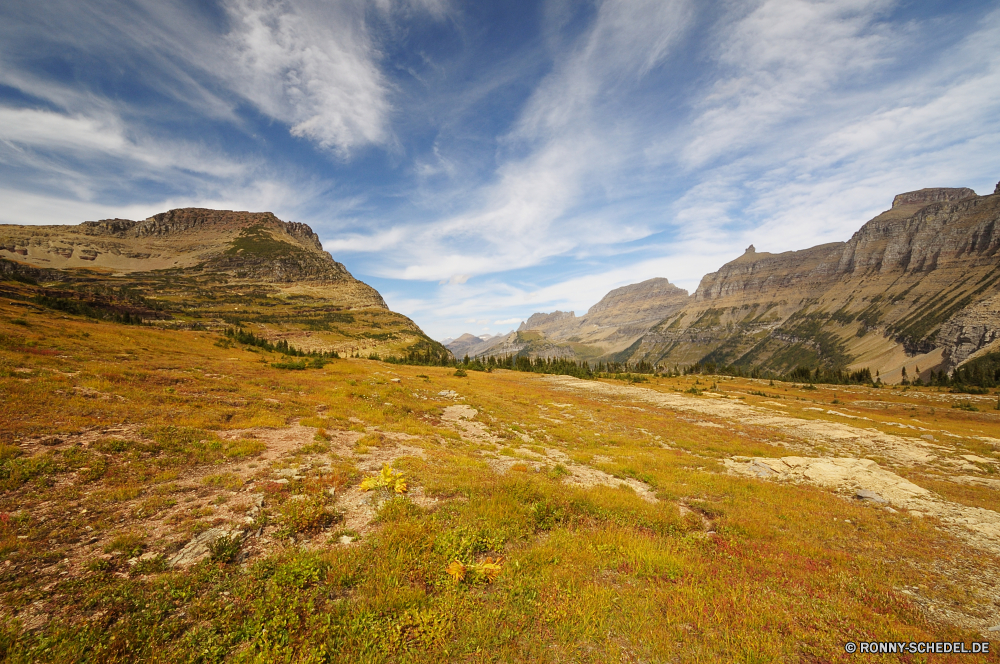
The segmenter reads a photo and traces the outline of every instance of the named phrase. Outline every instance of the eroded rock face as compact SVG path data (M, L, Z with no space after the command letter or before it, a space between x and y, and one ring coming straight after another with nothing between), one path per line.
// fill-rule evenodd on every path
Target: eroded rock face
M695 301L706 301L730 297L743 297L795 288L800 291L811 291L827 287L838 275L838 266L846 243L839 242L821 245L808 249L777 254L755 251L752 245L743 256L725 265L718 271L704 276L693 296Z
M649 321L656 322L677 311L687 303L689 296L687 291L676 286L664 278L654 278L642 282L615 289L606 294L600 301L589 309L585 317L587 321L596 324L621 326Z
M915 204L924 205L937 202L951 202L971 198L976 196L975 192L971 189L967 188L927 188L916 191L908 192L895 196L892 205L895 208L906 205L911 205Z
M533 330L543 330L552 329L568 322L571 326L575 321L575 311L563 312L558 310L551 313L535 313L520 325L518 331Z
M969 189L923 189L895 197L893 207L866 223L848 242L822 245L801 251L772 254L749 247L745 254L703 278L690 303L676 315L652 327L628 359L683 365L704 360L724 364L739 362L787 372L798 364L851 365L898 373L911 357L924 369L950 369L997 338L997 306L979 306L999 293L1000 275L996 271L1000 241L1000 195L977 196Z
M938 202L926 205L904 219L900 219L888 212L880 215L863 226L846 245L839 266L840 274L873 272L887 273L898 270L906 272L927 272L957 261L974 264L992 260L1000 246L1000 201L992 196L964 198L956 202ZM923 190L935 192L943 190Z
M945 360L948 368L954 368L966 361L974 354L989 346L994 346L1000 338L1000 294L986 300L976 303L961 311L943 325L937 336L937 342L946 348Z

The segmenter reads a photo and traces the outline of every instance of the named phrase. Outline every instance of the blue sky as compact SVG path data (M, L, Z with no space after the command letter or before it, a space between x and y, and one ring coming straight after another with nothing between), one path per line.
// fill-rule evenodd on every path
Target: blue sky
M968 186L989 194L1000 177L1000 7L994 2L648 0L465 2L446 0L251 0L189 1L5 0L0 7L0 223L47 224L115 217L140 219L172 207L193 206L274 212L282 219L310 223L333 256L436 338L507 331L535 311L574 310L580 315L611 288L660 276L693 291L701 277L755 244L758 251L780 252L848 238L862 223L889 206L894 193L930 186Z

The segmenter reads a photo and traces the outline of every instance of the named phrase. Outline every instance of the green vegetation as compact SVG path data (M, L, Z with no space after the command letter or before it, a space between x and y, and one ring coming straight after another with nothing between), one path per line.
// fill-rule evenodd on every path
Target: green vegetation
M973 394L987 394L986 388L994 388L1000 386L1000 353L995 352L987 354L968 362L956 369L950 377L942 372L937 374L931 372L930 385L953 386L953 390Z
M309 256L306 251L289 243L275 239L263 225L255 225L242 230L239 236L234 239L226 253L230 255L247 254L270 260L274 260L283 258Z
M334 358L339 357L335 351L317 352L318 351L305 352L292 347L285 338L276 342L271 342L241 328L225 328L224 335L228 338L240 343L289 356L297 357Z

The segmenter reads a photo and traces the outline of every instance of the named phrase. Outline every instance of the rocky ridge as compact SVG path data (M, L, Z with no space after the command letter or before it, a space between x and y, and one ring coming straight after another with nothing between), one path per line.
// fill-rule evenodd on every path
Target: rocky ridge
M778 254L758 253L754 249L703 278L688 307L655 325L630 355L630 359L682 365L703 361L787 370L799 365L855 368L868 367L881 373L884 381L898 380L902 367L927 375L931 369L951 369L995 338L1000 324L989 305L1000 284L997 256L1000 244L1000 195L977 196L968 188L955 189L925 189L896 196L892 207L862 226L849 241Z
M656 278L612 290L580 317L571 312L535 313L510 334L489 339L479 344L459 347L457 339L448 346L459 358L468 353L470 357L514 355L525 353L533 357L561 358L596 358L607 353L621 351L641 337L653 324L684 306L688 299L688 293L663 278Z
M571 312L535 313L519 327L520 340L509 336L475 347L475 355L514 353L634 362L645 361L672 367L702 362L756 366L784 372L800 365L833 368L870 368L888 382L899 380L903 368L926 375L932 370L950 370L997 343L1000 335L1000 183L993 195L979 196L969 188L927 188L894 196L892 207L863 225L849 240L778 254L757 251L752 244L744 254L704 277L692 296L659 278L613 290L581 318ZM528 338L528 332L541 335L541 340Z
M447 355L447 350L427 337L410 319L390 311L378 291L353 277L347 269L324 250L318 236L307 224L282 221L272 213L183 208L157 214L143 220L111 219L56 226L0 225L0 277L36 283L41 289L33 297L65 311L116 320L157 322L163 325L207 325L248 326L256 334L276 342L285 340L297 349L368 355L372 352L395 355L417 352Z

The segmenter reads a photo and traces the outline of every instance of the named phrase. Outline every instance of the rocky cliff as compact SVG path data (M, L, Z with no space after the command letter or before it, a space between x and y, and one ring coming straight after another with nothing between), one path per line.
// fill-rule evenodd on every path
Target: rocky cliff
M935 188L896 195L891 208L863 225L849 240L781 254L758 253L752 246L740 257L703 278L689 305L655 325L629 354L630 359L682 365L698 362L762 366L785 371L798 365L836 367L868 367L892 380L904 366L927 373L932 368L951 369L996 338L998 323L995 303L1000 275L997 253L1000 249L1000 199L999 195L977 196L971 189Z
M114 304L114 293L139 294L171 315L154 316L179 321L252 325L265 337L294 338L298 347L364 354L378 351L399 354L413 350L443 354L445 349L431 340L410 320L389 310L379 292L355 278L323 249L319 238L307 224L281 221L273 214L191 208L183 208L154 215L144 220L110 219L60 226L0 225L0 275L54 284L62 290L49 292L47 301L65 299L75 293L90 307ZM148 306L128 310L147 312ZM142 318L155 318L142 312Z
M613 290L581 317L567 311L532 315L514 335L475 346L475 354L516 353L631 362L646 361L668 367L710 363L787 371L799 366L854 369L868 367L888 382L898 380L904 367L912 377L918 366L925 377L931 369L950 370L1000 343L1000 183L993 195L978 196L969 188L931 188L898 194L886 211L864 224L849 240L776 254L757 251L752 244L741 256L704 277L692 296L661 278Z
M184 208L158 214L142 221L115 219L85 222L76 226L0 226L0 255L40 268L102 268L121 273L168 269L242 271L245 276L260 280L282 282L307 280L333 283L353 279L345 268L324 251L317 235L306 224L282 221L269 212L260 213ZM384 306L377 297L374 306Z
M689 298L687 291L677 287L664 278L656 278L611 290L583 316L577 317L574 312L535 313L520 325L516 333L469 346L459 344L460 338L447 346L458 356L502 355L523 353L533 357L563 357L592 360L606 359L625 349L639 338L655 323L683 307Z

